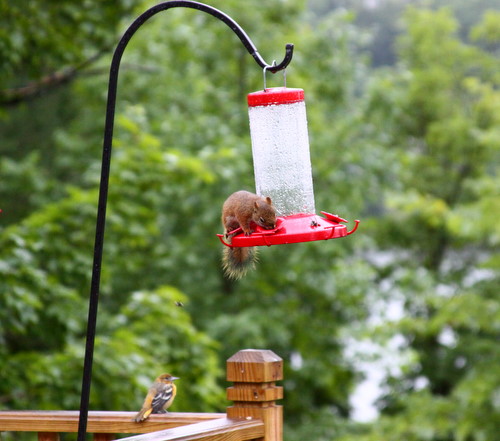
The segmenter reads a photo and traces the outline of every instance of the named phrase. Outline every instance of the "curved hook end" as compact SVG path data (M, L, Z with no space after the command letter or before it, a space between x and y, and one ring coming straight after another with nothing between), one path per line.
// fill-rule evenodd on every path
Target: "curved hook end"
M285 56L283 60L278 65L268 66L267 67L267 71L274 73L275 73L286 68L292 60L294 48L294 44L290 43L286 44L285 52Z

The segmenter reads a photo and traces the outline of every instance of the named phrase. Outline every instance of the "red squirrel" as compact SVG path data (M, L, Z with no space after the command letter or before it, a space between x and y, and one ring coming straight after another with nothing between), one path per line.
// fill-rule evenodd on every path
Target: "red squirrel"
M237 191L228 197L224 203L222 209L222 223L226 240L231 244L231 238L235 235L230 233L240 227L246 236L250 235L254 230L251 224L255 224L265 229L274 229L276 226L276 212L270 197L262 197L247 191ZM222 260L224 272L227 277L231 279L239 279L245 275L249 269L255 266L257 255L255 247L224 247Z

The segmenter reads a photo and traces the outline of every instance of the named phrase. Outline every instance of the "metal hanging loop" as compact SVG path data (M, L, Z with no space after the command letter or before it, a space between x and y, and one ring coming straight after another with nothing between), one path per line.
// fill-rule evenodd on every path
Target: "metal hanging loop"
M265 66L263 69L263 78L264 92L267 88L267 86L266 71L269 70L271 68L276 66L276 60L273 60L273 62L271 66Z

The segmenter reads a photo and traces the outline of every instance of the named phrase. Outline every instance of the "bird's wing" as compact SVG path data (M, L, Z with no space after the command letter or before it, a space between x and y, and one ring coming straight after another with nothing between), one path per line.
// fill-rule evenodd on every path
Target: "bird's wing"
M164 407L167 403L172 397L173 393L173 388L172 384L162 384L157 390L157 392L153 399L151 404L153 411L152 413L161 413Z

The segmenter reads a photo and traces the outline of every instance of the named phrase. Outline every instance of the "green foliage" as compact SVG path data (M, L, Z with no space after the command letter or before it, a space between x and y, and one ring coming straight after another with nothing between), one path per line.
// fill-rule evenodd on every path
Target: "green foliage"
M497 433L500 410L498 406L498 375L493 373L500 357L498 346L499 325L498 270L498 231L493 216L498 213L498 178L499 150L497 77L490 68L499 62L482 50L458 39L458 24L448 10L433 11L410 8L406 16L408 31L399 41L404 70L389 84L400 89L391 92L393 105L403 106L396 116L400 127L393 135L391 147L399 151L399 181L393 190L386 192L387 216L378 246L398 251L399 258L380 268L385 280L404 300L404 317L377 330L380 339L396 335L404 338L404 348L411 354L399 375L389 375L379 406L382 413L380 419L354 436L346 436L339 439L374 440L477 440L494 439ZM380 111L393 115L395 110L382 107ZM478 24L475 33L477 37L482 25Z
M211 339L194 328L187 312L174 304L186 302L186 297L176 289L164 286L152 291L136 291L113 317L102 314L104 323L96 340L91 400L94 407L100 409L136 410L141 403L147 389L157 375L167 370L181 377L179 384L180 392L175 403L175 410L180 411L224 410L220 403L225 395L215 380L221 375L216 354L216 344ZM39 351L15 351L7 358L2 357L2 371L10 374L2 381L1 394L6 408L29 409L74 409L79 407L81 370L84 342L80 335L64 330L65 343L57 350L52 349L50 353ZM74 305L67 305L64 313L68 315Z
M7 86L19 85L19 81L38 80L43 76L66 67L79 64L107 48L115 40L114 29L123 14L130 10L131 2L126 0L102 3L98 1L88 0L80 4L69 1L48 1L41 7L35 2L4 0L0 3L0 15L2 19L0 34L0 70L4 73L0 85L1 90Z
M499 411L498 342L500 315L498 294L499 194L500 101L494 12L485 13L483 22L466 24L471 29L469 41L450 10L407 9L396 67L372 71L362 51L371 40L355 25L356 17L345 9L326 12L310 21L303 1L242 2L233 0L211 2L240 22L266 60L282 60L285 42L295 42L295 57L287 72L288 86L305 88L317 210L331 211L349 219L362 218L359 233L341 241L261 248L258 269L239 283L225 281L220 270L220 206L230 192L254 187L245 94L262 88L262 73L234 35L218 21L192 10L173 10L155 17L136 34L124 54L119 80L91 403L92 409L137 410L151 380L165 370L181 377L174 411L224 411L224 360L240 349L252 347L272 349L285 360L285 418L287 439L479 441L495 438ZM109 52L74 82L39 100L8 111L2 122L0 249L0 407L8 409L69 409L78 407L95 222L107 77ZM32 10L33 18L52 16L84 31L68 40L65 26L47 29L47 43L35 31L32 46L44 50L26 61L28 17L22 17L15 32L0 34L0 47L5 47L3 87L46 75L41 63L43 53L50 71L79 63L116 40L130 9L138 14L151 4L70 5L63 1L58 8ZM345 349L355 350L358 335L383 344L396 335L404 342L401 351L407 355L398 373L389 375L379 402L380 418L371 425L349 422L351 392L361 376L359 360L345 357ZM384 323L370 312L398 300L405 310L402 318ZM282 74L267 76L268 86L282 86ZM17 55L11 49L18 33L23 34ZM21 6L1 4L11 15Z

